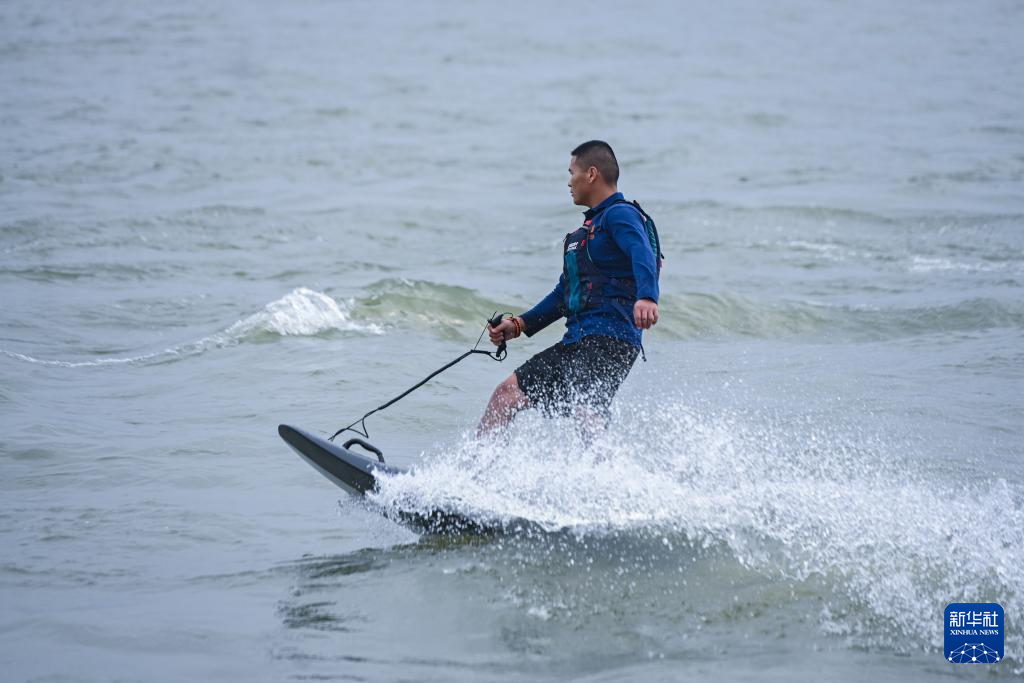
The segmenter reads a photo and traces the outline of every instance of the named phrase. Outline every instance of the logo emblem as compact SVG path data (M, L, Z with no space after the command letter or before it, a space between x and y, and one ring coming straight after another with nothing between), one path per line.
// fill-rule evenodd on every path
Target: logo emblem
M944 609L944 656L950 663L979 664L998 663L1005 655L1003 650L1005 629L1003 608L998 603L952 603Z

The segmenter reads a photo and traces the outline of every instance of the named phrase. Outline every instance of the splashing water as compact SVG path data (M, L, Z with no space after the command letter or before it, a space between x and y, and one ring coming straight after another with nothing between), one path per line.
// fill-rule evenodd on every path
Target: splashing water
M797 580L822 579L836 587L820 615L823 632L847 637L854 644L882 646L896 638L926 648L942 648L937 619L946 604L958 601L997 601L1004 606L1008 622L1019 623L1024 617L1020 593L1024 583L1024 492L1003 480L949 485L928 474L905 468L906 453L878 438L760 414L705 414L677 402L650 413L620 407L611 428L586 447L569 420L546 420L525 412L504 440L465 440L445 452L428 454L419 469L384 480L369 501L386 509L424 512L439 508L486 520L526 519L548 530L568 529L573 535L597 537L656 534L697 545L726 547L741 565L766 575ZM1007 653L1020 652L1024 637L1007 634Z

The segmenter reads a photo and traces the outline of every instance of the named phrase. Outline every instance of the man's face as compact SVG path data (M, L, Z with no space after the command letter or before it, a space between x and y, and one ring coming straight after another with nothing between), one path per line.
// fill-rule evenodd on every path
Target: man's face
M575 157L571 157L569 168L569 172L570 176L568 184L574 204L582 206L589 206L590 194L592 179L589 169L583 170Z

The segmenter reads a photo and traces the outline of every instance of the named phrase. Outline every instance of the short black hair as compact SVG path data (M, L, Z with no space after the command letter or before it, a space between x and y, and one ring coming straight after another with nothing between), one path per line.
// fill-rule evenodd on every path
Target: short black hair
M612 185L617 184L619 173L619 166L614 152L608 143L600 140L590 140L579 145L572 151L571 156L575 157L579 166L585 170L592 166L596 167L606 182Z

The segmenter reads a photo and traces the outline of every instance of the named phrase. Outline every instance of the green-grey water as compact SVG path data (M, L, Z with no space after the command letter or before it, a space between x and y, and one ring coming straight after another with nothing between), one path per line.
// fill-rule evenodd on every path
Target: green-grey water
M947 664L942 654L942 609L950 602L999 602L1007 612L1006 660L981 670L1000 679L1021 675L1024 374L1024 146L1019 2L622 4L448 3L31 3L12 0L0 6L0 663L4 680L421 680L428 681L923 680L975 678L980 667ZM665 248L660 320L616 402L612 427L592 445L580 444L572 424L525 413L503 445L469 438L491 389L518 364L559 337L556 327L512 344L504 364L472 357L369 422L373 442L412 474L386 481L367 506L351 499L294 456L275 434L279 421L330 434L472 346L493 310L521 311L547 293L558 275L561 237L579 221L565 185L569 149L589 138L609 139L622 161L622 189L656 216ZM525 517L550 532L488 539L422 539L376 514L378 505L454 506L470 514Z

